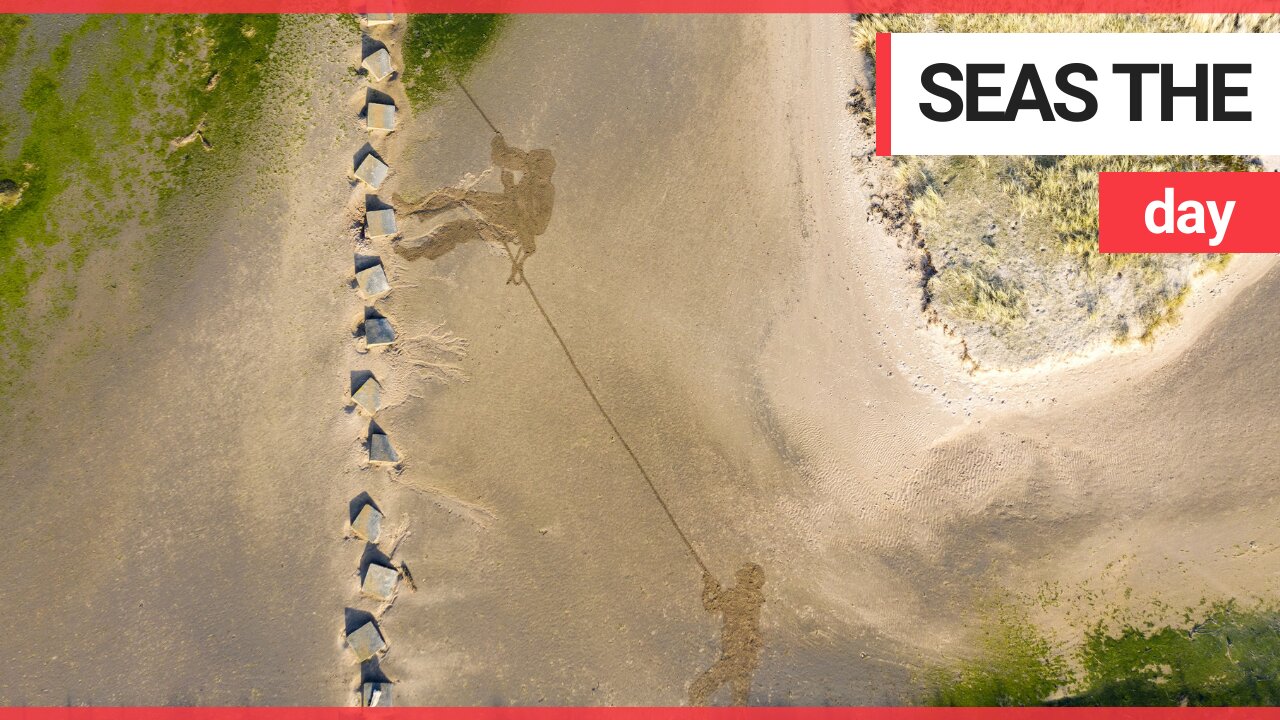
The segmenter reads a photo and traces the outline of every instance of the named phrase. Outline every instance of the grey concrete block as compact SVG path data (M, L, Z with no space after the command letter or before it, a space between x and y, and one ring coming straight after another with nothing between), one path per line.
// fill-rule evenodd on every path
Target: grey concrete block
M366 112L367 126L368 130L394 131L396 118L396 107L392 105L379 103L368 103Z
M395 569L376 564L370 564L366 570L361 590L366 595L382 601L390 600L395 591L399 576L399 572Z
M374 378L369 377L357 390L352 396L353 401L366 412L370 414L376 413L381 407L381 386Z
M386 647L385 640L371 620L347 635L347 643L361 663L373 658Z
M392 446L386 434L374 433L369 436L369 449L368 458L370 462L397 463L400 459L397 453Z
M391 290L383 265L379 264L356 273L357 287L361 295L365 298L374 298Z
M374 26L390 24L394 23L394 13L367 13L365 17L367 25Z
M368 682L361 685L360 702L361 707L393 707L392 683Z
M393 342L396 338L396 334L390 322L385 318L370 318L365 320L365 333L366 345L370 347L387 345Z
M386 48L382 48L363 59L362 65L368 72L370 77L376 81L380 81L390 76L393 71L392 60Z
M375 156L371 154L365 157L360 164L355 173L357 178L375 190L379 188L385 180L389 172L389 167Z
M393 209L371 210L366 212L366 220L365 237L374 238L395 235L397 231L395 214Z
M355 535L372 544L377 544L380 538L383 515L371 504L365 504L351 524L352 531Z

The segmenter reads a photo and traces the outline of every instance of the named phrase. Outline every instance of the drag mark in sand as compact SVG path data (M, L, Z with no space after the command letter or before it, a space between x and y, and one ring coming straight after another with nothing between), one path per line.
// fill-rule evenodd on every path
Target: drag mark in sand
M397 350L397 354L402 354L407 363L415 368L418 375L422 380L448 383L454 381L464 382L469 378L459 363L468 355L468 341L444 329L443 323L432 326L422 335L406 339Z
M429 486L424 487L404 480L392 474L389 480L415 493L431 499L434 504L449 513L462 518L476 525L482 529L488 530L497 517L491 509L480 504L466 501L440 488Z
M524 261L536 251L536 237L546 232L554 205L555 193L551 178L556 167L553 155L546 149L523 150L509 146L501 134L496 132L491 142L491 157L493 165L500 168L503 191L499 193L447 188L436 191L410 209L409 215L427 214L438 222L425 236L396 244L396 252L410 261L423 256L433 259L440 257L460 244L475 240L483 241L486 231L499 237L505 247L514 241L519 248L513 258L508 283L521 284Z

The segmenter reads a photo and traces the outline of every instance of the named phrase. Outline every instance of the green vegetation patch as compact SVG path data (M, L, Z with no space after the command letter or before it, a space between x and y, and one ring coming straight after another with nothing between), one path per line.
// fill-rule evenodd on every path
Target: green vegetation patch
M961 318L993 327L1004 327L1022 318L1025 311L1021 289L999 274L995 268L986 264L949 266L928 281L928 286L933 302L949 308Z
M176 21L171 29L178 51L194 58L190 74L181 86L181 101L188 119L206 119L206 137L217 147L248 135L240 131L257 116L259 109L258 93L269 65L270 53L279 29L280 15L208 15L189 22Z
M960 331L977 366L1022 367L1053 357L1072 355L1109 342L1151 341L1157 329L1173 321L1194 276L1223 267L1226 258L1219 255L1101 255L1097 248L1097 177L1101 171L1247 171L1259 169L1250 159L1236 156L1030 156L996 157L943 156L939 157L897 157L888 192L901 200L882 207L903 207L924 253L924 306L941 322ZM876 32L1250 32L1280 29L1276 16L1241 15L860 15L854 27L854 38L873 63Z
M928 704L938 706L1021 706L1036 705L1070 682L1071 676L1068 663L1055 649L1051 642L1037 631L1024 614L1009 606L992 609L981 635L978 657L947 667L937 667L927 672L926 681L930 688Z
M24 15L0 15L0 69L6 68L15 53L22 30L26 27L28 20Z
M227 158L256 117L256 97L279 20L278 16L94 15L57 38L47 61L30 69L18 108L0 108L0 335L8 340L0 350L0 398L6 394L18 371L28 363L39 339L30 334L32 327L65 317L74 298L75 275L93 250L108 246L124 227L162 214L148 212L199 180L206 169ZM0 72L12 61L13 50L27 33L27 47L35 46L31 28L39 21L17 16L0 16ZM203 142L174 143L201 127ZM209 141L218 153L203 151ZM159 242L173 240L158 233Z
M1232 706L1280 704L1280 613L1275 608L1241 609L1234 601L1213 606L1197 620L1181 627L1146 629L1126 625L1117 635L1098 628L1089 633L1078 657L1083 668L1082 688L1059 704L1090 705L1169 705Z
M0 74L4 73L8 68L18 47L19 41L28 22L26 16L16 15L0 15ZM3 117L0 115L0 148L2 148L9 131ZM0 209L3 209L3 200L0 198ZM5 191L1 187L0 192ZM0 178L1 183L4 178Z
M506 20L506 16L490 14L418 14L409 16L404 51L404 79L409 98L421 107L427 105L456 78L464 77L477 60L489 49Z
M1246 609L1231 600L1187 612L1183 624L1157 627L1152 623L1130 623L1108 630L1102 622L1087 632L1073 652L1060 651L1022 615L1008 610L995 617L985 634L976 658L928 672L928 704L955 706L1040 705L1129 706L1256 706L1280 704L1280 610L1268 604Z

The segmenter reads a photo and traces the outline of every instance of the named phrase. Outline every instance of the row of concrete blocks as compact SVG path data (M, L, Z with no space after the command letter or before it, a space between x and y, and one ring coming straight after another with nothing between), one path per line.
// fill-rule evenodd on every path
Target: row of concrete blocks
M384 266L380 261L357 271L356 277L358 293L367 300L375 300L390 291L391 287ZM366 208L364 233L366 238L374 239L393 236L398 232L394 210L389 208L372 210ZM390 346L396 339L395 329L387 318L379 316L365 318L363 331L366 348ZM389 167L377 156L371 153L361 161L355 172L356 177L375 192L380 188L389 173ZM367 459L372 463L399 463L399 457L387 436L371 423ZM393 131L395 127L395 105L369 102L366 107L366 118L369 131ZM387 48L380 48L363 59L362 65L373 82L383 82L395 72ZM353 395L353 400L371 416L380 408L381 385L371 376ZM366 14L366 24L370 26L394 24L394 14Z
M394 597L400 574L398 569L370 562L361 581L361 593L383 603ZM388 646L375 621L370 620L346 635L346 642L361 664L374 660ZM392 290L381 260L357 271L356 282L358 293L367 300L374 301ZM350 523L353 534L375 546L381 538L382 512L368 501ZM388 707L392 705L392 685L380 678L361 683L358 703L363 707ZM395 128L395 105L369 101L366 105L366 122L369 132L392 132ZM389 346L397 337L390 322L384 317L367 317L364 326L365 347ZM370 422L368 460L379 463L399 463L399 457L386 435ZM394 211L390 209L369 211L366 207L365 237L392 237L396 232ZM364 158L355 171L356 177L376 192L389 174L388 166L371 153ZM353 401L372 417L381 407L382 387L371 375L352 395ZM391 76L393 71L390 55L384 47L363 59L362 66L373 81L380 82ZM395 21L392 13L368 13L364 19L368 26L387 25Z
M376 299L391 289L382 265L378 263L357 273L357 287L361 295L368 299ZM395 329L386 317L375 316L364 319L364 335L366 347L372 348L391 345L396 339ZM384 432L371 422L368 440L368 460L372 463L398 463L400 458ZM352 394L352 401L369 416L375 416L382 404L382 386L372 374Z
M384 432L375 423L371 422L368 437L368 461L372 463L382 463L395 464L399 462L400 458ZM352 401L368 415L373 416L380 409L382 400L382 386L375 377L371 375L352 394Z
M395 568L371 562L365 572L361 585L361 593L380 602L388 602L395 594L401 572ZM346 642L360 663L370 662L386 649L387 643L376 623L371 619L347 635ZM361 509L351 523L352 533L366 542L377 545L381 538L383 514L369 501ZM391 683L379 680L361 683L360 704L365 707L392 706Z
M379 262L357 272L357 286L361 295L367 299L375 299L391 290L383 265ZM389 173L389 167L376 155L368 154L354 171L357 178L375 191L379 189ZM390 209L366 211L365 237L379 237L394 236L397 232L394 211ZM369 131L394 131L396 106L384 103L368 102L366 106L366 120ZM380 82L391 76L394 71L389 52L383 47L363 58L362 65L372 80ZM366 344L371 347L390 344L395 338L394 330L384 318L372 318L366 325ZM394 24L394 15L389 13L369 13L365 19L368 26Z
M394 105L376 102L366 102L366 122L369 132L382 131L389 132L395 130L396 110ZM362 65L371 80L375 82L382 82L387 79L395 72L389 52L383 47L371 53L363 59ZM371 155L364 159L356 171L357 177L374 189L378 189L388 174L388 167L379 159ZM369 22L370 25L390 24L394 19L383 22Z

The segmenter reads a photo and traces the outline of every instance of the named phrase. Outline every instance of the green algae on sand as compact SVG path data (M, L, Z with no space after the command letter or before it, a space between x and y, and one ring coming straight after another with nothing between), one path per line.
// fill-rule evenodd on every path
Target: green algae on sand
M986 610L977 656L948 665L934 667L927 672L924 679L929 688L927 704L938 706L1024 706L1037 704L1071 681L1071 672L1065 659L1047 637L1038 631L1020 608L1010 605L999 605Z
M404 51L404 78L405 86L411 100L420 105L427 105L456 78L464 77L475 62L488 50L505 21L506 16L489 14L420 14L409 16Z
M1247 608L1234 601L1226 601L1187 611L1181 624L1159 626L1151 622L1132 622L1109 628L1100 622L1087 632L1073 651L1061 651L1020 613L1001 613L992 620L976 658L933 669L926 674L926 704L948 706L1052 705L1069 706L1256 706L1280 704L1280 608L1266 603Z
M1200 706L1247 706L1280 704L1280 611L1272 605L1245 609L1232 600L1210 606L1207 610L1188 617L1187 624L1176 627L1142 628L1128 624L1115 634L1098 627L1088 633L1078 656L1083 670L1081 689L1057 704L1069 705L1125 705L1158 706L1186 704Z
M65 318L74 300L77 273L93 250L109 246L122 229L134 223L145 228L184 187L205 181L212 168L225 167L259 110L256 96L279 21L278 16L195 15L92 15L66 28L23 16L0 16L0 68L20 106L0 109L0 179L10 191L0 205L0 334L7 339L0 351L0 401L41 344L30 328ZM171 140L190 134L198 126L219 152L203 153L198 146L172 146ZM41 43L54 43L50 51L30 68L11 68L15 47L34 57Z

